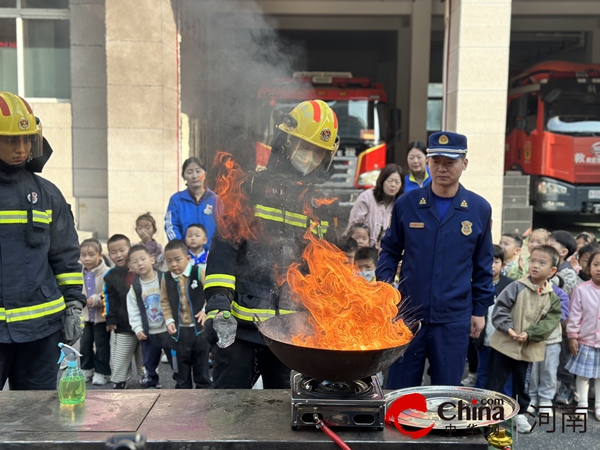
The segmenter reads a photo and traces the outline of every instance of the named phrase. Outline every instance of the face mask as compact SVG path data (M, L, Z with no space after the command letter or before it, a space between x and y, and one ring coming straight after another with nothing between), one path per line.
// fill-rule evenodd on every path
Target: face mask
M374 270L372 271L360 271L358 274L359 276L363 278L369 282L372 282L375 278L375 272Z
M301 174L306 175L316 169L320 165L323 160L325 155L321 152L315 151L311 149L296 149L293 153L290 159L292 164L294 168L300 172Z

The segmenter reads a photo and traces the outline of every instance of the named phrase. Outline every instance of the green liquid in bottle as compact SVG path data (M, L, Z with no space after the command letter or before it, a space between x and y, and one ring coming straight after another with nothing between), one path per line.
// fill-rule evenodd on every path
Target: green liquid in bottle
M68 368L67 370L60 379L58 394L60 403L65 404L76 404L81 403L85 400L86 394L86 386L84 377L78 369L79 374L70 374Z

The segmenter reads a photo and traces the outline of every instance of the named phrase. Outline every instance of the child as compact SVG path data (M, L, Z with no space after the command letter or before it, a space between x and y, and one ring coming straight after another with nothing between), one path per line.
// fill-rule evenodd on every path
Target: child
M359 248L365 247L369 247L370 238L370 234L369 229L364 223L356 223L347 231L347 237L353 238L357 243Z
M169 272L164 273L161 291L161 304L168 331L175 341L171 343L172 349L174 377L176 382L176 389L192 389L192 371L195 388L211 388L208 363L209 345L202 333L203 329L201 324L205 319L204 307L205 301L203 289L205 272L198 266L193 266L190 262L190 256L184 241L174 239L165 246L165 259Z
M131 378L132 374L131 363L134 355L139 377L143 378L141 346L130 326L127 308L127 296L135 275L128 267L128 253L131 246L130 241L125 235L115 234L108 239L107 244L109 255L115 266L108 271L104 277L104 291L106 306L106 319L107 331L115 331L116 336L113 357L113 368L111 380L114 384L114 389L125 389L127 380Z
M340 242L339 247L346 255L348 259L348 264L354 266L355 258L356 253L358 249L358 244L353 238L349 237L350 238L344 239Z
M570 313L567 325L567 332L569 340L569 347L572 355L565 367L576 376L576 386L579 399L577 408L577 412L581 414L587 414L588 402L589 382L590 378L595 378L595 389L596 395L594 412L596 420L600 420L600 338L597 331L600 324L598 317L598 312L600 308L600 250L596 250L590 255L589 264L590 280L578 286L573 293Z
M153 237L157 232L157 229L155 220L149 212L141 215L136 219L136 232L142 241L135 245L144 245L148 250L150 254L155 260L154 267L157 271L162 268L164 260L162 245L156 241Z
M104 262L101 243L95 239L91 238L83 241L80 246L80 260L83 266L83 274L84 282L83 291L87 299L87 305L82 311L85 325L80 344L81 356L81 367L86 382L92 381L92 385L106 385L110 380L111 373L110 364L110 333L106 328L106 320L103 316L104 304L102 298L103 277L109 269Z
M592 252L596 250L600 249L600 245L595 242L586 245L582 247L578 250L578 261L581 269L580 269L578 274L579 282L582 283L591 279L588 269L589 258Z
M378 252L375 248L369 247L362 247L357 250L355 258L355 265L359 272L358 275L365 279L369 282L376 282L375 273L376 266L378 258Z
M528 270L528 264L529 256L535 247L548 244L548 240L550 236L550 232L542 228L538 228L533 230L529 236L528 241L527 247L528 251L528 255L523 259L523 269L526 273Z
M186 229L185 242L188 248L188 252L191 258L192 265L200 265L203 270L205 270L208 253L204 248L204 245L208 242L206 228L200 224L192 224Z
M503 233L499 245L503 250L505 255L504 262L505 265L502 274L514 280L520 279L524 274L522 270L523 262L521 256L523 241L521 237L514 233Z
M488 308L488 312L485 318L485 326L479 337L474 340L474 345L477 352L477 358L478 362L477 367L476 381L473 387L480 388L484 388L486 383L487 375L487 368L491 337L495 329L492 323L492 315L494 304ZM494 299L496 300L500 294L513 280L501 273L504 263L504 251L499 245L493 245L493 262L492 266L493 280L495 291L495 295ZM508 395L512 395L512 380L508 379L507 385L510 389L505 388L502 392Z
M568 261L569 257L575 253L577 249L577 242L568 231L559 230L552 232L548 241L548 244L556 249L560 257L560 264L556 275L563 281L563 289L570 297L572 294L574 289L578 284L577 275L570 263ZM560 285L559 280L555 278L553 281L555 284Z
M553 284L559 285L571 298L574 288L578 285L579 281L576 273L568 261L569 257L574 254L577 248L577 242L569 232L560 230L552 233L547 243L552 246L558 251L560 258L560 263L557 274L552 280ZM566 328L563 328L558 376L560 382L559 391L556 399L557 403L566 404L570 404L575 397L575 377L569 372L565 368L570 356L569 343L566 333Z
M135 245L129 251L129 266L136 275L127 296L127 306L130 325L137 338L141 342L143 358L143 364L147 374L140 383L142 387L151 388L158 388L159 377L156 371L161 358L161 351L164 350L170 364L171 363L170 336L167 331L160 300L162 272L153 269L154 259L144 245Z
M547 244L534 249L530 256L529 275L507 286L497 299L492 315L492 322L495 328L491 341L487 373L486 389L501 391L510 375L513 379L513 393L517 396L521 411L516 420L518 432L527 433L532 430L525 413L530 400L527 390L527 375L530 362L543 361L546 341L559 322L561 315L560 299L554 294L549 279L556 274L559 258L556 250Z
M569 262L572 266L576 273L580 272L582 268L579 263L580 251L583 247L587 245L596 243L596 238L592 233L588 232L582 232L576 237L577 247L577 251L569 258Z

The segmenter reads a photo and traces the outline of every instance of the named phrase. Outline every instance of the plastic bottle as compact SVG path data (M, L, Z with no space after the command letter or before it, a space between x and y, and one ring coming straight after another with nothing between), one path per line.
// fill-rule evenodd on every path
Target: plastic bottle
M237 321L231 314L229 311L218 312L214 319L213 326L216 333L217 333L218 339L217 345L221 348L226 348L231 345L232 345L235 339L237 328Z
M84 402L86 395L86 386L84 376L78 365L77 356L82 356L77 350L63 343L57 344L61 350L61 355L59 359L58 364L66 357L67 361L67 367L60 379L59 384L58 395L60 403L65 404L76 404Z

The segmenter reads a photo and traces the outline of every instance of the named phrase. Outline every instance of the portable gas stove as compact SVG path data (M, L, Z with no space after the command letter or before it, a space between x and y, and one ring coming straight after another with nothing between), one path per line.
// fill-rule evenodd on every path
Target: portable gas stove
M309 427L314 429L316 422L313 415L317 414L327 425L334 427L356 427L383 430L386 407L386 401L380 384L376 376L353 381L325 381L305 376L293 370L291 376L292 398L292 411L291 427L294 431L299 427Z

